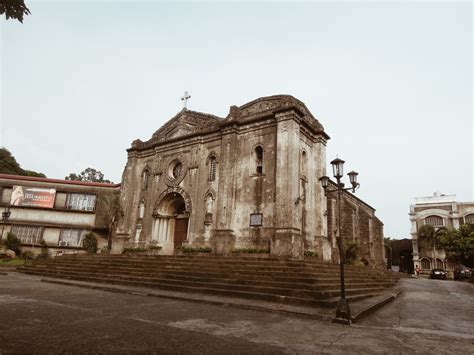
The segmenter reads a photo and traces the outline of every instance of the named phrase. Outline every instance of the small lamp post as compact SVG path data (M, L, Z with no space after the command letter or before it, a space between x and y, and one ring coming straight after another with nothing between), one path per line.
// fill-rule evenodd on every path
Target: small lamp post
M354 192L360 185L357 181L358 173L354 171L348 172L349 179L351 184L351 188L344 188L344 183L340 182L343 175L343 166L345 162L344 160L337 158L331 161L333 171L333 175L337 182L336 187L330 187L329 184L330 180L328 176L323 176L319 179L325 191L325 194L336 192L337 193L338 213L338 226L337 231L338 247L340 255L340 299L336 311L336 316L333 321L338 323L347 324L351 324L351 311L345 295L345 284L344 271L345 255L341 224L342 224L342 191L350 191Z
M6 224L11 214L10 210L10 206L7 206L3 212L2 213L2 220L3 222L2 227L2 231L0 237L0 248L3 244L3 237L5 224Z

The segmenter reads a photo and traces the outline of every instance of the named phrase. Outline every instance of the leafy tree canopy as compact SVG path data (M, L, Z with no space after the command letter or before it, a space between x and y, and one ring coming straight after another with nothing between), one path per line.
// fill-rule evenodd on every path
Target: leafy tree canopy
M89 182L108 183L113 183L112 181L105 179L104 180L104 175L102 172L90 167L78 174L74 173L70 173L69 175L65 177L66 180L79 181Z
M11 18L17 20L23 24L23 15L30 15L30 10L26 6L23 0L0 0L0 15L5 14L7 20Z
M474 267L474 224L464 224L458 229L449 230L441 235L439 238L439 244L449 253L453 256L459 259L459 261L465 265L470 267Z
M6 174L17 175L27 176L42 177L46 177L44 174L29 170L22 169L20 165L16 160L14 156L5 148L0 148L0 173Z

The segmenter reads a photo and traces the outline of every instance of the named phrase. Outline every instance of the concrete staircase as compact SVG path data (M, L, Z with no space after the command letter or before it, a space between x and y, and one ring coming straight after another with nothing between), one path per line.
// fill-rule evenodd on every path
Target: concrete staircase
M307 259L303 261L273 258L200 256L158 256L86 255L68 255L50 259L38 260L31 265L22 266L17 269L23 273L47 277L101 283L153 288L175 291L207 294L263 300L279 303L310 306L336 307L340 295L339 272L338 265ZM397 282L400 277L397 273L350 266L346 266L346 295L349 300L353 301L377 295Z

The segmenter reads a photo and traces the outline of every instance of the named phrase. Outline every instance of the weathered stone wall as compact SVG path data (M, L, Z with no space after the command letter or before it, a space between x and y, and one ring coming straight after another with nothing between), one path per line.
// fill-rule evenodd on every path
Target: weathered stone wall
M383 231L383 224L375 215L375 210L349 193L344 192L342 202L342 232L343 240L356 242L359 248L358 257L373 266L380 267L384 266ZM336 238L338 218L337 193L329 193L327 197L328 221L328 235L331 242L333 258L334 263L339 261L339 253Z

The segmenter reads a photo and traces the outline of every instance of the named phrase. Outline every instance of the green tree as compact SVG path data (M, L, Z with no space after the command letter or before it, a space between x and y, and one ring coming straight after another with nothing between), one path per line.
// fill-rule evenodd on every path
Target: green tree
M89 232L84 235L82 243L83 248L90 254L92 254L96 253L98 249L97 244L97 239L94 233L93 232Z
M0 173L14 175L30 176L41 177L46 177L44 174L29 170L22 169L20 165L10 151L5 148L0 148Z
M417 234L420 241L424 241L431 251L432 255L432 260L435 260L436 255L436 248L441 246L440 240L451 232L445 228L441 228L437 229L431 225L427 224L422 226L418 230ZM421 252L422 247L419 242L419 251Z
M474 223L461 225L459 229L450 230L442 235L439 239L440 246L442 247L449 253L463 264L469 267L474 267Z
M23 16L30 14L30 10L25 6L24 0L0 0L0 15L6 14L6 20L11 19L9 18L15 19L22 23L23 21Z
M21 243L20 239L17 238L16 235L10 232L9 232L5 241L4 244L5 245L7 249L13 250L16 254L17 256L21 254Z
M104 179L104 174L100 171L99 171L94 168L89 167L86 169L78 174L74 173L70 173L69 175L65 177L66 180L79 181L89 182L108 183L113 183L112 181Z
M118 194L111 195L103 196L98 199L98 204L103 205L105 213L105 217L107 221L108 227L108 245L107 245L109 252L112 247L112 236L113 230L119 217L120 209L120 199Z

